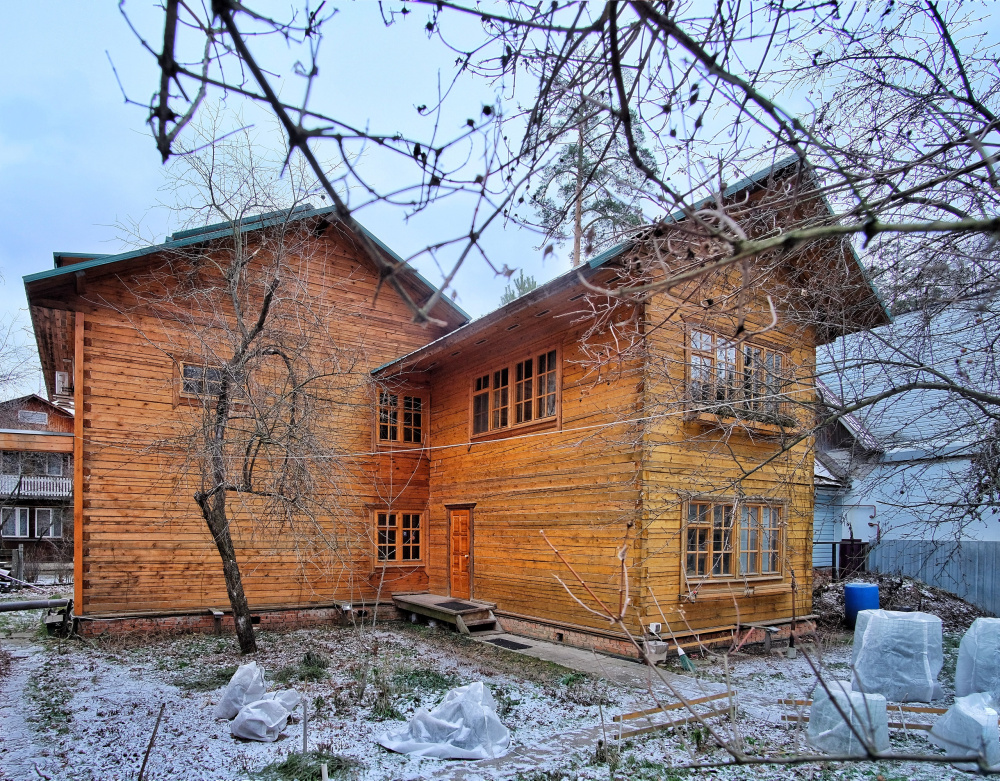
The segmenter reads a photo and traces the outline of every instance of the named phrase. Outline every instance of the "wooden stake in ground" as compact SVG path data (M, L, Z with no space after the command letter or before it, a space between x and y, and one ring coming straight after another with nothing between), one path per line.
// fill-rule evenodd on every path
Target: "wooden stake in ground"
M138 777L138 781L143 781L144 773L151 750L153 746L158 729L165 707L165 700L161 705L154 728L145 752Z
M306 697L303 697L302 702L302 721L303 725L302 738L302 752L304 756L307 753L308 737L307 738L308 730L308 714L307 701Z

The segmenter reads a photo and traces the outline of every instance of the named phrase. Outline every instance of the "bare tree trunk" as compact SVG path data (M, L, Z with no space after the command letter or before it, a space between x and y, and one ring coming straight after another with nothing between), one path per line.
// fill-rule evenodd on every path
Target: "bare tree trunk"
M219 490L211 500L199 498L205 520L213 536L223 564L223 570L227 591L234 617L235 628L241 652L247 654L255 652L257 648L250 611L243 587L241 574L236 558L236 554L226 517L225 492Z
M574 234L574 250L572 264L574 268L579 266L582 261L581 255L582 233L582 212L583 182L585 174L583 167L583 146L584 138L582 124L578 128L577 173L577 179L575 199Z
M211 466L214 489L210 494L199 492L195 497L215 541L222 560L224 576L231 607L233 611L235 628L241 652L247 654L255 652L257 648L249 607L242 584L242 579L231 534L226 504L227 478L223 453L229 415L230 390L228 376L222 380L208 444L211 452ZM261 322L265 319L276 283L271 288L262 308ZM252 337L249 333L245 338L244 345L253 339L260 329L255 329ZM242 359L246 348L240 350L238 357Z

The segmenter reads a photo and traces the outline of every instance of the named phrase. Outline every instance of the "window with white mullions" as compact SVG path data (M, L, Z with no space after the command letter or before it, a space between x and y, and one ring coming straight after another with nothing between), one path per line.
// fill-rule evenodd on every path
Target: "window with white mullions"
M6 538L25 538L30 537L29 508L23 507L6 507L0 509L0 534Z
M63 535L62 524L62 512L61 508L39 508L35 510L36 533L38 537L45 538L61 538Z

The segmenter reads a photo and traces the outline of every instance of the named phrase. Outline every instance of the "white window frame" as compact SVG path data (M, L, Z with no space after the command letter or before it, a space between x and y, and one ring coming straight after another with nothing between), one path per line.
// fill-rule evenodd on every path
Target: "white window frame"
M61 539L63 536L63 520L61 508L36 508L35 513L35 524L38 537L48 539ZM41 514L48 513L48 521L46 525L41 519ZM54 529L58 533L53 533Z
M0 509L0 533L4 538L13 539L21 539L30 538L30 509L27 507L4 507ZM13 534L8 534L7 529L8 523L14 523Z

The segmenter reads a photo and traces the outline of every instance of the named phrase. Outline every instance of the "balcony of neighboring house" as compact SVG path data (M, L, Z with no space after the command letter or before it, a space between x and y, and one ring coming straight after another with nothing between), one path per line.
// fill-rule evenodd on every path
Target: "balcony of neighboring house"
M710 425L736 424L761 433L786 434L800 427L787 393L793 384L790 378L788 356L776 350L745 344L740 348L724 342L714 334L694 331L689 347L689 362L687 368L687 419Z
M0 501L8 503L13 499L63 500L71 498L73 493L72 476L72 459L68 454L35 452L3 451L0 455Z
M39 499L67 499L72 497L72 478L67 476L4 474L0 474L0 497L24 499L28 498Z

